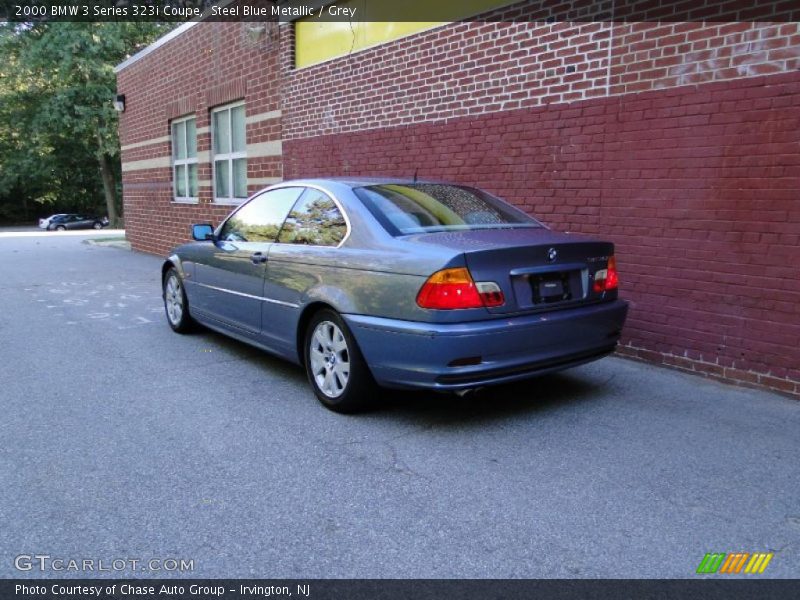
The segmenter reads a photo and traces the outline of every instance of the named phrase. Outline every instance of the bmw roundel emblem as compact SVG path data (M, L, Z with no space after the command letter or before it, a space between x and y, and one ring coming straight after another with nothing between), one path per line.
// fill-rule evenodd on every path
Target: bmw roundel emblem
M553 262L556 260L557 256L557 251L556 249L551 247L547 252L547 258L549 262Z

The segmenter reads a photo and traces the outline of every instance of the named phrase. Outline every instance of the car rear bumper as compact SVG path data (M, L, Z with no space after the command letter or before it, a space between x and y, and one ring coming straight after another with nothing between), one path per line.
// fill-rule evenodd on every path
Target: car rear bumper
M457 390L518 380L583 364L614 352L629 307L626 301L616 300L611 302L538 314L453 324L439 324L404 321L359 315L343 315L355 337L378 383L388 387Z

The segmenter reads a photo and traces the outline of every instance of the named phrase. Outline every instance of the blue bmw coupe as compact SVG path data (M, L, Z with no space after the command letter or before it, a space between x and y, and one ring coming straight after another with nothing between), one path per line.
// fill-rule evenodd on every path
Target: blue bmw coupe
M162 266L162 282L167 321L173 330L184 333L198 323L303 366L316 396L327 408L350 413L370 405L379 386L456 392L527 378L589 362L614 351L627 314L627 303L618 298L618 280L613 243L554 231L518 209L480 189L447 183L361 178L357 179L310 179L281 182L253 195L214 229L210 224L193 225L192 242L176 247Z

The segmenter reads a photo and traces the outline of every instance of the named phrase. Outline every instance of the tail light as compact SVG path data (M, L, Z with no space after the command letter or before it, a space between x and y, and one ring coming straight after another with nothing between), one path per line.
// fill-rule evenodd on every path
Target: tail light
M614 256L611 256L608 261L607 268L605 269L598 270L595 274L593 286L593 291L597 293L601 293L606 291L610 291L618 288L618 273L616 267L616 261Z
M504 295L498 284L491 282L474 282L468 268L446 268L430 276L420 290L417 296L417 303L420 307L428 309L462 309L500 306L504 304Z

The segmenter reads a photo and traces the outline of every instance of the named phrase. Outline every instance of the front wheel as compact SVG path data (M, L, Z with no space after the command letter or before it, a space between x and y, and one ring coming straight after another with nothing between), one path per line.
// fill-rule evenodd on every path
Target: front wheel
M336 412L345 413L357 412L368 407L373 400L377 387L366 363L344 320L334 311L325 309L314 315L308 327L305 340L305 366L308 379L317 397L324 406Z
M100 222L95 222L93 225L93 229L98 230L102 229L103 228L103 224Z
M194 322L189 314L188 306L188 302L181 279L176 269L170 268L166 273L163 284L163 294L165 310L168 323L173 330L179 333L185 333L189 331L193 328Z

